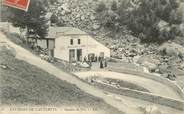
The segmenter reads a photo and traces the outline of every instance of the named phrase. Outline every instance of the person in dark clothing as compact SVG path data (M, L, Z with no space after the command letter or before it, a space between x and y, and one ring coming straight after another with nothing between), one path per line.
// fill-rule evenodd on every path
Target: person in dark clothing
M104 62L104 67L107 67L107 59L105 59Z
M89 67L91 70L92 65L92 61L90 59L89 63Z
M104 68L102 59L100 62L100 67L101 69Z
M87 62L87 57L85 55L84 60L84 62Z

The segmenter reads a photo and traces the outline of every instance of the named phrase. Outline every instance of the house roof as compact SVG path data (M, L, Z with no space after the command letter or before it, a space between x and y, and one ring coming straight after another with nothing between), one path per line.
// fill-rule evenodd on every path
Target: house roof
M83 31L80 30L80 29L72 27L49 27L48 34L46 37L47 38L54 38L52 39L59 37L57 36L66 35L87 35L87 33Z

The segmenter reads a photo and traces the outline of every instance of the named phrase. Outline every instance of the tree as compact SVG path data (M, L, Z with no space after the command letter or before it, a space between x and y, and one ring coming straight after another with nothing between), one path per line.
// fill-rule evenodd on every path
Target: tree
M51 23L54 24L52 23L57 24L58 22L58 17L54 14L53 13L50 19Z
M112 11L116 11L118 9L117 2L115 1L113 1L111 5L111 9Z
M97 13L100 13L107 10L108 9L105 3L104 2L100 2L97 7L96 10Z
M47 0L51 3L50 4L54 5L54 4L58 3L58 0Z
M182 23L182 15L178 12L179 2L176 2L179 0L142 0L141 3L138 8L134 8L133 10L128 11L127 8L122 8L120 9L120 16L121 24L123 25L127 25L129 29L133 32L133 34L137 36L137 37L142 36L141 39L142 41L151 42L162 42L170 39L174 39L179 33L177 26L178 25ZM125 7L129 6L127 5L125 5ZM123 9L123 11L121 11L121 9Z
M47 5L45 1L41 0L31 0L29 8L27 12L17 9L13 8L9 8L11 13L10 17L10 21L12 22L14 26L22 28L27 28L28 32L31 31L32 31L33 34L38 37L45 37L47 34L48 24L47 26L48 21L45 16L47 12Z

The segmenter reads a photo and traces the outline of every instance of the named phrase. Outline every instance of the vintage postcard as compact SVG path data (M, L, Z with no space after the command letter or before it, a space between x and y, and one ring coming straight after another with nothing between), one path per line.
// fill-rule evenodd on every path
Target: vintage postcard
M184 0L1 0L0 5L0 114L184 114Z

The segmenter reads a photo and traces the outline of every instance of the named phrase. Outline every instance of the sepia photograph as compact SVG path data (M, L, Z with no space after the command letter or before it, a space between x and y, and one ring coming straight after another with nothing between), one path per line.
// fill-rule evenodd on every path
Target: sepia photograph
M184 0L0 0L0 114L184 114Z

